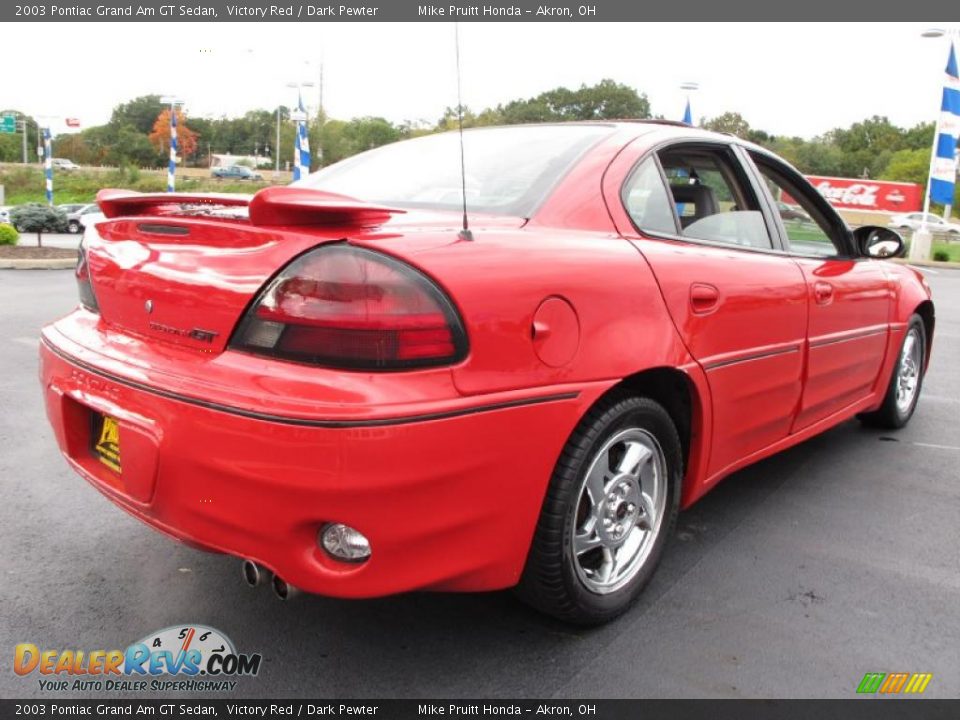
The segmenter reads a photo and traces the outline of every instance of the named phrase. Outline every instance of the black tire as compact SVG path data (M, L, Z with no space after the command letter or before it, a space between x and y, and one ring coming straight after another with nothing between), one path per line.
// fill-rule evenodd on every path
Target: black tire
M915 314L910 319L887 388L882 405L875 411L858 415L862 423L868 426L889 429L898 429L904 427L910 420L916 408L921 392L926 360L927 341L925 327L921 317ZM902 368L906 361L904 350L909 339L914 332L918 348L919 364L916 368L916 387L909 405L905 407L898 403L899 382Z
M622 614L637 598L654 573L677 518L683 469L682 448L676 428L664 407L649 398L617 395L600 402L581 420L564 447L551 479L517 593L521 599L545 613L564 621L585 625L595 625L607 622ZM661 519L650 538L650 549L630 579L623 587L601 594L589 588L578 572L571 541L580 508L588 470L606 445L620 433L637 429L655 439L661 451L664 467L663 477L666 496Z
M67 229L68 233L73 234L77 234L81 232L83 228L79 222L74 220L70 220L68 224Z

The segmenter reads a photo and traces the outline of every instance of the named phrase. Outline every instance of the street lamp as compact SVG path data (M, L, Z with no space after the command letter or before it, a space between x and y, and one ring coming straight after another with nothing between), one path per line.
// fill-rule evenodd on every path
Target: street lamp
M169 157L167 181L167 192L172 193L175 189L175 179L177 148L177 132L176 105L183 105L183 100L179 99L174 96L165 96L161 98L161 102L170 106L170 140Z

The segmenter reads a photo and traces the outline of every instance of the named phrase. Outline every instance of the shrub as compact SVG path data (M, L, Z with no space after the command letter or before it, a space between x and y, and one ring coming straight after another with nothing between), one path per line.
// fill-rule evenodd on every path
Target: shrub
M19 234L13 226L8 224L0 224L0 245L15 245L19 239Z
M10 223L21 232L37 232L38 246L42 246L42 232L65 232L67 227L67 216L62 210L38 203L31 203L16 207L10 211Z
M938 249L933 252L933 260L938 261L945 262L950 260L950 255L946 250Z

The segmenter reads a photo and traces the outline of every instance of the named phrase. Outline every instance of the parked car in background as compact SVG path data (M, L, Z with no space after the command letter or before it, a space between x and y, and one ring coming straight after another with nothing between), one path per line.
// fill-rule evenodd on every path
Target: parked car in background
M76 206L78 209L67 213L67 232L74 234L78 234L83 232L89 219L92 214L99 213L99 208L95 203Z
M594 625L623 613L652 577L681 509L691 506L723 477L857 416L863 423L893 429L907 425L917 406L936 325L929 286L917 269L884 260L903 255L904 240L888 227L850 228L801 173L764 148L728 135L655 122L505 126L431 135L379 147L330 166L290 186L266 188L252 195L100 191L103 216L85 232L76 269L79 307L42 330L40 373L46 408L60 450L74 470L133 517L189 544L236 556L250 586L267 581L284 600L296 589L355 599L415 590L488 591L515 586L527 602L563 620ZM786 193L815 221L783 223L774 203ZM107 553L87 558L88 566L113 562ZM833 491L846 499L841 467Z
M52 165L55 170L70 171L81 170L80 166L76 164L71 160L63 158L52 158L51 161Z
M10 220L9 213L12 208L9 206L0 206L0 223L10 224Z
M84 205L74 205L75 210L67 212L67 232L75 235L82 232L86 226L86 221L91 213L99 212L100 210L96 203L88 203ZM62 205L60 209L64 209L69 206Z
M88 205L88 203L66 203L56 205L56 207L68 215L76 212L80 210Z
M226 179L249 180L262 180L263 176L260 173L256 172L245 166L236 165L231 166L217 167L211 169L211 175L213 178Z
M891 216L888 226L900 230L918 230L922 223L925 214L921 212L913 212L915 213L901 214ZM928 229L933 233L944 233L952 235L956 235L960 234L960 224L949 222L938 216L932 213L926 213Z
M777 207L780 215L783 220L795 220L803 222L812 222L812 219L808 213L798 206L792 206L782 202L778 202Z

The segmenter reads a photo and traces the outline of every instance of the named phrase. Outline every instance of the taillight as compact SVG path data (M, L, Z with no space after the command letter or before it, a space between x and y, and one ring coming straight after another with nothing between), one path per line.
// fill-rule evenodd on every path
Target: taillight
M465 356L467 343L463 324L449 299L432 281L417 270L393 258L370 250L340 244L316 249L295 260L264 288L235 332L231 344L233 348L284 359L334 367L387 370L431 366L455 362Z
M80 302L83 307L92 312L99 313L98 303L94 294L90 278L88 261L85 248L81 242L78 252L78 260L75 271L75 275L77 282Z

